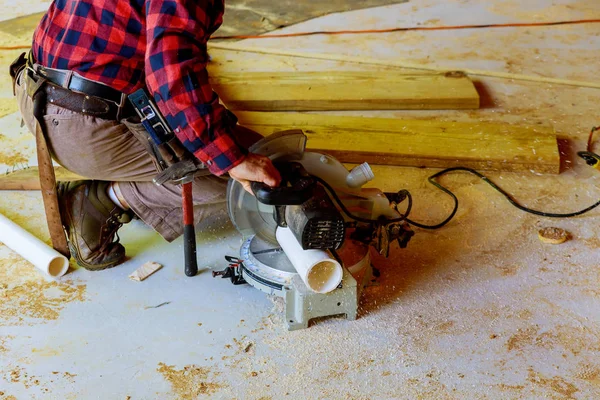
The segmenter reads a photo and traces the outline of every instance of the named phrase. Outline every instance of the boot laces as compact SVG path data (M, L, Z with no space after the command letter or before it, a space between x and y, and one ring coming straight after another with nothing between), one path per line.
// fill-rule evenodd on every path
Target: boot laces
M106 225L103 229L102 243L98 251L103 254L108 252L109 248L114 244L120 243L120 238L118 234L118 230L122 227L123 223L123 214L126 213L118 212L113 212L107 220Z

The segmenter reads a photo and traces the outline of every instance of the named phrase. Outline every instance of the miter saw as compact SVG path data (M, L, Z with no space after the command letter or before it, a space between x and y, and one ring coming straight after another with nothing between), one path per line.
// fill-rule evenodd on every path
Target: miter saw
M230 180L227 190L227 208L232 222L243 237L239 257L225 257L230 265L223 271L213 272L213 276L229 277L234 284L249 284L268 294L282 297L285 302L285 320L289 330L307 328L311 319L328 316L343 315L350 320L356 319L359 299L363 288L372 280L374 271L370 263L369 246L373 247L381 254L387 257L391 243L395 241L405 248L413 233L397 208L407 195L403 192L385 193L377 189L361 189L374 175L366 162L349 171L338 161L329 155L305 151L307 138L302 131L296 130L273 134L256 143L250 151L270 158L282 174L282 185L275 189L256 182L252 183L253 194L248 193L238 181ZM332 288L317 292L309 277L301 275L293 264L298 265L300 257L317 251L327 251L333 265L341 266L339 277ZM290 250L290 241L284 247L277 240L283 230L290 231L294 249Z

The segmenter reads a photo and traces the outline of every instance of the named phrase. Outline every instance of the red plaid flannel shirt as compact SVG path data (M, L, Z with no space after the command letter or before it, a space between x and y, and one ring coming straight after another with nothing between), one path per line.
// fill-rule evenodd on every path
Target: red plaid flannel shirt
M72 70L86 78L103 83L128 94L144 86L149 90L167 121L186 148L207 165L212 173L219 175L237 165L244 159L246 151L235 142L231 132L237 121L234 115L219 103L219 98L210 86L206 69L208 58L206 45L210 36L221 25L224 8L224 0L55 0L42 20L34 35L33 52L37 62L47 67Z

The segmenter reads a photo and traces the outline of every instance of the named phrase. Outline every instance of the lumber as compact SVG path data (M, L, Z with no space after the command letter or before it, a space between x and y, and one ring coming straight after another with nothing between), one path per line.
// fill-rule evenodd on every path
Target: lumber
M392 166L404 166L442 168L461 166L482 170L510 171L514 172L527 171L556 174L560 172L560 158L554 128L541 126L518 126L494 123L474 122L446 122L434 120L413 120L351 117L301 113L236 112L240 123L266 136L282 130L302 129L308 137L307 146L309 150L330 154L345 163L358 163L367 162L381 167L375 167L382 182L392 178L398 174ZM27 169L0 176L0 190L40 190L37 167L31 167ZM61 167L56 167L57 180L66 181L78 180L83 178Z
M255 53L325 60L395 67L442 72L457 69L441 66L422 64L412 62L404 60L393 60L376 58L349 56L337 54L303 52L242 45L235 43L211 43L208 48L234 51ZM600 83L596 82L565 79L512 73L468 68L462 68L461 71L468 75L494 77L506 79L563 85L581 87L595 88L600 89Z
M480 103L479 95L472 82L467 76L461 73L410 73L394 71L378 72L351 71L271 72L220 72L214 69L211 73L211 84L228 108L235 110L258 111L318 111L341 110L391 110L408 109L413 110L436 109L477 109Z
M0 176L0 190L40 190L39 173L37 167L29 167L29 168L5 174ZM73 181L82 179L86 179L73 173L62 167L55 167L55 172L57 181Z
M327 153L346 163L357 163L368 162L372 164L440 168L463 166L480 170L525 171L556 174L560 172L560 158L554 128L541 126L516 126L504 124L477 122L446 122L434 120L413 120L353 117L298 113L236 112L239 123L264 135L269 135L286 129L302 129L308 137L307 149Z

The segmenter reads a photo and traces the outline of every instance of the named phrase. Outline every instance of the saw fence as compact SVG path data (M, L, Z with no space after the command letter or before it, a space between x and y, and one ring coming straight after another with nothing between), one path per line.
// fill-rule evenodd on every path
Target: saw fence
M475 86L469 77L460 72L400 71L389 70L373 71L298 71L292 72L270 71L245 71L243 64L236 73L224 67L225 62L216 61L208 65L212 85L226 106L235 111L240 123L264 135L288 129L302 129L308 137L308 149L330 154L345 163L369 162L376 169L385 170L394 166L405 166L443 168L461 166L484 170L515 171L530 171L556 174L560 172L560 160L556 135L552 127L534 126L517 126L505 124L479 122L475 123L437 121L432 119L366 118L325 114L326 111L386 110L463 110L480 108L480 98ZM39 186L36 167L0 176L0 190L38 190ZM59 167L57 171L59 181L82 178ZM236 56L236 66L247 61L242 57ZM301 111L316 111L322 114L305 113Z

